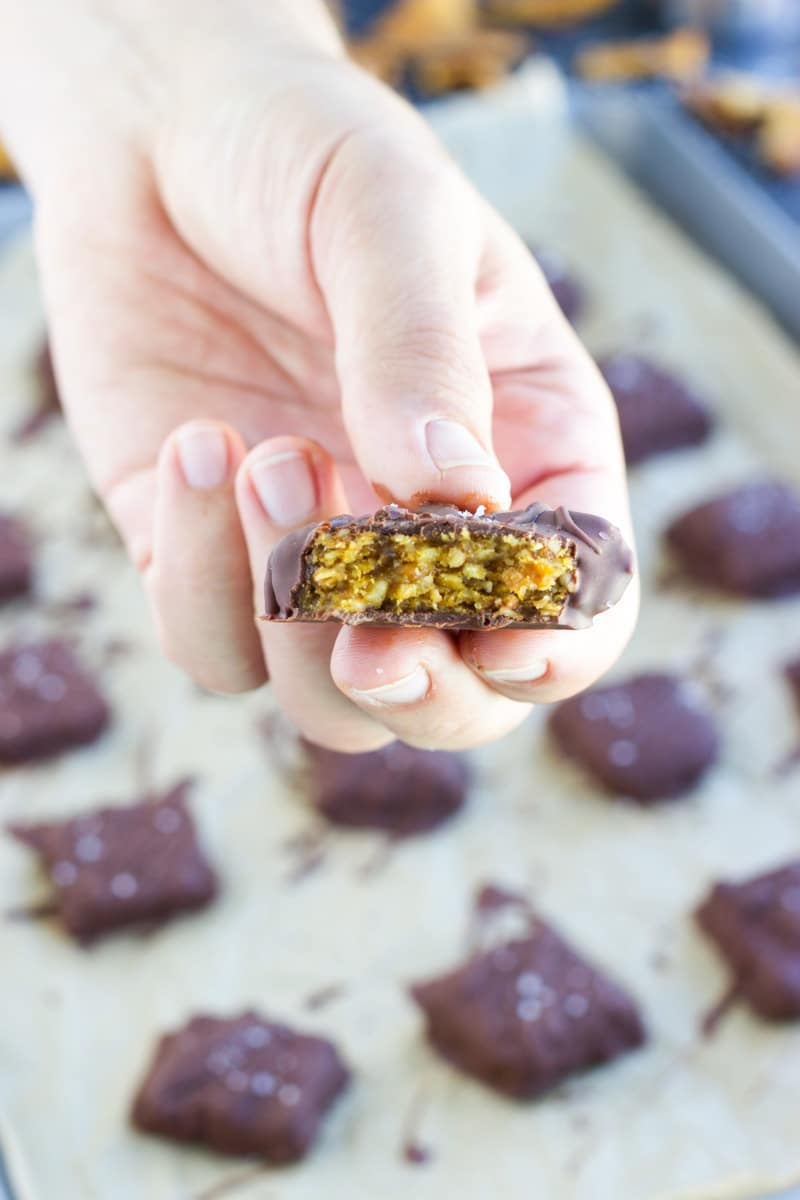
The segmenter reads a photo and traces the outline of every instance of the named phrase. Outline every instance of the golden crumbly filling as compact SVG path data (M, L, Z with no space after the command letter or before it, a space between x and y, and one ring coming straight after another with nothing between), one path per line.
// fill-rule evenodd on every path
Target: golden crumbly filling
M303 603L319 613L357 613L368 609L397 612L493 613L520 620L536 612L543 617L558 617L576 584L576 563L573 549L558 538L524 537L509 532L474 535L467 527L443 531L430 538L401 533L389 534L345 528L318 533L308 551L310 562Z

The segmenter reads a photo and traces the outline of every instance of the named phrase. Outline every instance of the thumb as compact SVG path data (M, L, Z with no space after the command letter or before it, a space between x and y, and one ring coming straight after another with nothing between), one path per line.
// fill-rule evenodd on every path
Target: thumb
M510 504L509 482L492 451L492 388L479 336L475 291L482 242L480 207L477 197L428 136L412 127L399 133L357 132L342 143L322 182L312 218L311 247L315 270L333 325L345 425L360 468L382 498L415 503L438 500L497 508Z

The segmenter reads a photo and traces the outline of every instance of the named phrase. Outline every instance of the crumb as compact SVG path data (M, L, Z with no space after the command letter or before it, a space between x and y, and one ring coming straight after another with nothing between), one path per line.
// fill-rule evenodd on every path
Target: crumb
M616 6L619 0L487 0L484 10L486 17L497 23L529 25L548 29L569 26L599 15Z
M437 95L456 90L471 89L484 89L497 83L522 61L528 51L528 39L523 35L510 31L486 29L478 29L436 41L412 59L410 66L411 77L417 89L427 95Z
M664 36L607 42L590 46L579 53L576 59L576 69L583 78L598 82L615 82L638 79L661 78L682 82L696 78L706 68L710 54L709 38L700 29L680 28Z
M762 164L780 176L791 176L800 173L800 95L794 99L777 100L767 106L765 116L756 139L756 152Z

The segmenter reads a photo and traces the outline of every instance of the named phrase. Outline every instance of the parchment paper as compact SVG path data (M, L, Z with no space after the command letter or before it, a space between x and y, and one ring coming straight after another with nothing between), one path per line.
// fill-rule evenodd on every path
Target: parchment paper
M107 660L109 640L125 639L132 647L103 668L118 717L113 731L95 747L35 769L0 776L0 817L36 819L135 796L143 771L159 786L188 771L199 777L194 804L205 841L226 883L213 909L147 937L123 936L83 953L46 923L0 922L0 1132L21 1200L187 1200L239 1172L238 1165L133 1134L126 1122L128 1102L158 1034L199 1010L235 1012L248 1005L336 1038L356 1072L356 1082L310 1161L295 1170L259 1174L233 1194L250 1200L619 1200L746 1199L800 1179L800 1027L773 1028L735 1011L710 1041L698 1039L698 1021L722 992L726 974L687 916L714 877L757 871L800 849L800 775L777 778L772 770L798 732L778 671L789 649L800 645L800 605L715 603L691 591L654 586L663 566L657 533L670 516L718 487L771 467L799 483L800 357L763 311L687 242L553 114L537 119L529 91L517 84L494 100L459 101L436 116L443 134L478 184L532 242L560 250L575 263L591 294L592 312L583 332L594 350L639 346L686 370L716 400L721 428L709 445L642 468L631 481L645 587L643 622L618 674L644 665L695 669L731 693L718 712L725 738L725 758L692 799L649 813L611 802L550 752L538 713L517 735L475 757L479 777L464 817L438 834L381 853L372 835L331 834L319 869L292 883L297 857L286 841L316 825L256 724L271 708L269 692L232 700L203 695L158 657L135 576L94 507L67 436L58 422L21 448L0 444L0 504L24 511L41 536L40 611L2 610L0 634L72 628L91 663ZM529 1107L504 1102L440 1064L421 1039L419 1018L402 985L457 963L464 950L471 894L487 879L528 889L546 915L639 996L651 1029L650 1047ZM2 424L10 428L33 401L27 362L42 325L30 249L25 242L0 264ZM0 904L18 907L42 894L31 859L19 846L0 838ZM424 1102L415 1133L433 1152L426 1165L407 1165L398 1153L415 1096ZM88 587L101 598L96 611L65 618L52 605ZM309 1011L303 998L335 982L345 988L324 1007Z

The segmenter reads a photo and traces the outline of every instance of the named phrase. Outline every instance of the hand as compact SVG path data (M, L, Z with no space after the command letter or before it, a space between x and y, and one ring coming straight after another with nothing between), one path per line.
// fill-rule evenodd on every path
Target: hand
M621 449L613 404L595 367L560 313L527 249L461 176L414 110L347 61L333 31L313 5L230 3L218 29L212 4L172 3L167 17L149 0L138 20L135 63L97 56L91 71L76 71L66 113L48 112L61 131L45 150L35 119L16 138L37 200L37 247L65 408L92 478L144 577L164 652L206 687L230 692L257 686L269 675L279 702L306 736L338 749L367 750L398 736L415 745L460 748L493 739L521 722L531 703L560 699L588 685L614 661L631 633L637 606L636 588L588 631L468 633L258 624L264 571L270 549L288 529L344 511L366 512L384 500L438 499L503 508L537 499L600 513L630 532ZM88 6L81 38L97 37L95 8Z

